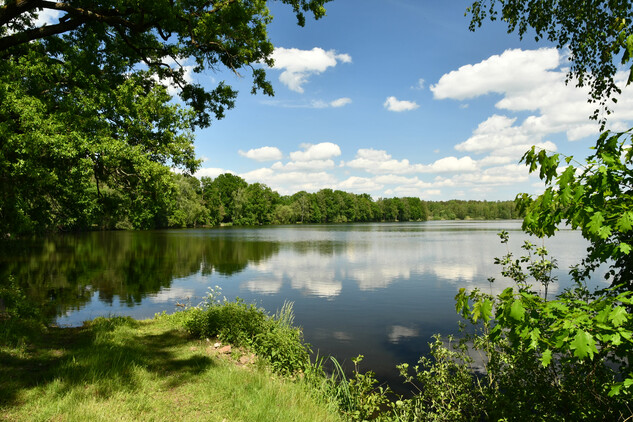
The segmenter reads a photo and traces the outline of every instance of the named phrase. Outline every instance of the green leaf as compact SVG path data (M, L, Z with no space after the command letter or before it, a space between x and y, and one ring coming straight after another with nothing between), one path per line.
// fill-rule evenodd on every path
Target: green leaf
M512 303L510 311L510 317L518 321L523 321L525 316L525 309L523 305L520 300L516 300Z
M609 320L612 322L613 326L617 327L621 326L624 322L626 322L629 316L624 307L618 306L611 311L609 315Z
M629 254L631 250L631 246L627 243L623 242L621 242L618 247L619 247L620 251L621 252L626 255L628 255Z
M607 239L612 233L612 231L610 227L606 226L603 226L599 228L598 233L597 233L599 237L603 239Z
M541 337L541 333L539 329L537 328L536 328L529 333L530 342L529 349L536 349L537 346Z
M616 226L619 231L626 232L632 229L633 227L633 212L629 211L623 213L620 217L617 222L617 226Z
M618 346L621 344L622 344L621 336L617 333L611 337L610 343L614 345L614 346Z
M597 350L593 336L589 333L583 330L578 330L570 346L571 349L574 350L574 355L581 359L583 359L588 356L592 360L594 354Z
M602 213L598 211L592 215L589 223L587 226L590 232L594 234L598 234L600 230L603 226L602 225L604 221L604 218Z
M595 318L596 322L601 323L606 323L612 310L611 305L608 305L598 313Z
M608 394L609 397L612 397L620 394L622 387L622 383L617 383L612 386L611 386L610 390Z
M550 349L546 349L543 353L541 357L541 363L543 367L546 367L550 364L552 356L552 352Z
M456 304L455 305L457 314L458 313L466 314L469 310L468 300L468 296L466 294L466 289L464 288L460 288L458 293L455 297Z
M577 170L572 166L568 166L564 172L563 172L559 178L559 186L563 187L569 185L569 183L573 181L574 179L575 170ZM568 158L569 160L570 158L571 157L567 157L566 160L568 164L569 164Z
M481 306L481 315L485 320L489 320L492 319L492 313L493 303L491 300L487 299L485 300L484 300Z
M572 196L573 191L572 190L569 186L564 186L566 187L561 190L559 197L560 195L560 199L563 204L568 204L572 201L573 195Z

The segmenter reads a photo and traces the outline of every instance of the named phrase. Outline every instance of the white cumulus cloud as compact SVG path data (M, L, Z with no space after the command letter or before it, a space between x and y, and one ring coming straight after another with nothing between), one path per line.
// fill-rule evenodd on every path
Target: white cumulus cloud
M477 162L468 156L460 158L451 156L440 159L436 161L432 164L426 167L424 171L427 172L439 173L440 172L465 172L476 171L478 168Z
M303 86L311 75L322 73L331 67L335 67L338 62L347 63L351 63L352 59L348 54L338 54L333 50L326 51L322 48L316 47L311 50L302 50L294 48L288 48L278 47L273 52L272 57L275 63L273 68L283 70L279 78L280 81L290 89L296 92L300 93L304 92Z
M375 179L360 177L356 176L352 176L338 184L338 189L350 192L363 193L375 192L380 190L384 187L381 183L377 183Z
M443 75L431 89L436 99L446 99L465 100L489 94L496 94L502 97L494 106L509 113L528 112L532 114L523 120L498 112L481 122L469 138L455 146L458 151L490 155L478 161L480 166L505 164L518 161L522 154L533 145L555 151L558 147L546 137L563 132L569 141L575 141L599 133L599 123L587 120L597 106L587 102L588 92L587 88L578 88L573 80L565 84L567 70L561 67L565 60L564 54L553 48L544 48L537 50L527 50L515 49L506 51L475 64L470 64ZM624 87L626 75L617 74L616 79L624 89L617 104L612 105L614 113L609 116L608 128L629 127L625 123L633 118L633 86Z
M492 92L500 93L524 91L528 91L539 85L554 81L559 84L559 75L548 71L558 67L560 62L559 52L551 47L542 49L526 51L519 49L507 50L500 55L494 55L479 63L466 65L441 77L438 83L430 87L436 99L444 99L449 98L463 100L477 97Z
M326 160L295 161L291 161L285 164L279 161L273 164L271 167L273 170L292 171L318 170L325 169L330 169L335 167L334 160L328 159Z
M290 157L292 161L301 161L324 160L341 155L341 150L338 145L330 142L324 142L317 144L302 144L301 147L305 150L301 151L290 152Z
M411 173L416 171L416 166L410 164L409 160L406 159L400 160L393 159L385 150L377 150L369 148L370 149L359 149L354 160L345 163L348 167L356 169L364 170L371 173L382 174L394 173L396 174Z
M215 178L221 174L228 173L234 173L234 172L220 168L201 168L193 175L198 178L205 177Z
M402 100L398 100L395 96L388 97L383 105L387 110L395 112L411 111L416 109L420 106L416 103L411 101Z
M259 162L268 161L280 160L283 156L282 152L276 147L264 146L264 147L248 150L250 151L245 152L241 150L238 151L239 155Z
M394 175L412 173L431 173L454 172L470 172L478 170L477 162L468 156L460 158L452 157L447 157L440 159L429 165L410 163L408 159L396 160L384 150L366 149L359 149L354 160L344 163L348 167L362 170L376 174L389 174Z
M239 175L249 183L263 183L283 195L293 194L302 190L313 192L336 185L337 181L336 177L330 173L323 171L312 172L306 171L297 171L277 172L270 168L261 168Z

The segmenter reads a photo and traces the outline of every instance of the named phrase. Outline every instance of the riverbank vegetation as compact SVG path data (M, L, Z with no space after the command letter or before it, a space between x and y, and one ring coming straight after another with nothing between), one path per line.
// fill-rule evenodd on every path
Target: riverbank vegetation
M282 195L261 183L250 184L240 177L230 173L222 174L215 178L203 177L199 180L192 176L167 172L164 177L165 189L155 196L152 206L138 208L124 199L102 182L98 193L94 183L85 193L82 200L90 202L89 206L71 209L65 208L47 207L43 214L37 214L22 201L24 208L19 211L22 221L3 221L5 234L20 235L61 231L203 227L224 225L251 226L274 224L367 222L399 222L435 220L476 219L488 220L497 219L514 219L522 217L513 201L476 201L470 200L424 201L416 197L373 198L367 194L356 194L327 188L314 193L302 191L291 195Z
M300 192L291 196L282 196L260 183L248 184L241 178L226 173L212 180L192 178L202 161L194 156L194 132L222 118L235 105L237 91L222 81L212 88L195 83L189 72L196 74L222 67L240 74L251 74L252 91L273 95L272 86L266 77L266 68L272 67L273 46L266 31L272 17L266 1L162 3L158 8L154 1L130 2L92 2L79 7L67 4L7 1L0 10L0 237L57 232L111 229L141 229L225 224L248 225L305 222L409 221L425 220L430 215L419 198L397 198L372 200L368 195L358 195L325 189L315 193ZM322 19L328 0L280 0L293 10L301 27L306 23L306 14ZM512 218L518 216L508 204L481 215L487 218ZM36 28L37 13L59 13L59 23ZM449 211L432 216L440 218L481 218L467 212ZM196 66L183 66L186 60Z
M625 307L633 305L631 292L608 295L592 295L581 285L552 300L547 300L534 289L552 283L551 270L556 266L545 250L526 243L523 256L515 259L511 252L498 260L502 274L515 280L518 291L508 287L499 297L462 289L457 296L457 309L465 322L459 337L434 338L429 356L422 356L417 364L403 363L398 368L411 393L405 396L396 395L370 372L361 371L362 356L352 359L355 367L344 370L334 358L310 357L310 346L303 341L301 329L293 325L293 306L287 303L273 315L253 305L219 298L219 290L212 291L201 304L174 313L156 315L153 320L136 321L128 317L98 318L74 329L47 326L43 317L15 285L0 292L5 306L1 317L0 359L0 409L5 420L83 420L87 418L127 420L350 420L402 421L425 420L458 421L493 420L626 420L633 415L630 366L631 318Z
M278 375L261 361L245 349L225 344L215 345L218 340L196 339L188 335L177 318L159 316L152 320L136 321L126 317L98 318L78 328L64 328L48 327L10 346L3 342L0 348L0 419L9 421L68 420L174 421L178 420L233 421L339 421L335 406L316 394L311 394L307 383Z

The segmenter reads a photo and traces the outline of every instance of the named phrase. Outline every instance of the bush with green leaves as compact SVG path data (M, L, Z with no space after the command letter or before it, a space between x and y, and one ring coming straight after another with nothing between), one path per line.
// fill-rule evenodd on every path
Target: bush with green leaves
M216 337L222 341L233 345L246 347L268 362L274 371L283 374L294 374L305 371L310 364L310 346L304 342L301 329L294 326L294 316L292 303L286 302L281 309L273 316L252 304L247 304L238 297L233 303L225 299L218 300L219 290L212 290L205 301L196 307L184 311L183 323L188 332L197 337L204 338Z
M575 161L574 157L551 153L534 147L524 155L523 160L529 166L530 172L539 172L539 176L546 184L545 192L537 197L521 194L517 196L518 207L525 213L523 230L541 237L554 235L560 225L565 224L582 232L583 237L589 241L588 255L577 268L578 278L586 278L600 265L607 263L612 266L606 278L613 278L613 285L622 285L623 289L633 289L633 260L630 253L633 247L633 154L632 129L622 132L604 132L598 139L591 155L582 163Z
M397 366L406 383L413 387L414 396L410 398L397 400L392 405L392 411L395 420L457 421L465 420L477 420L485 415L485 410L480 406L483 396L482 388L479 384L479 380L472 372L473 359L467 354L467 345L462 342L452 348L453 336L443 339L437 334L431 344L429 355L421 357L417 365L413 366L413 374L410 373L410 365L406 363Z
M13 276L9 276L6 285L0 286L0 319L0 345L12 345L23 344L32 335L39 333L45 326L45 320L38 307L28 300L28 298L22 289L15 280Z
M536 420L594 420L623 421L633 419L633 370L633 319L628 311L633 304L633 293L611 288L591 293L579 278L574 286L553 299L547 301L545 292L538 294L535 289L546 287L556 280L551 271L556 268L556 261L550 258L546 249L526 242L522 247L526 254L516 257L510 252L495 261L501 268L501 274L515 281L517 287L509 287L496 297L476 289L469 292L462 288L456 296L456 309L462 317L462 336L456 343L451 336L444 338L436 335L429 354L412 367L406 363L398 366L406 384L411 385L413 396L387 401L386 390L374 388L375 380L372 373L360 375L356 369L351 379L360 379L366 388L351 390L343 377L338 388L350 392L351 399L346 402L339 399L341 411L353 420L416 421L470 421L493 420L513 421ZM370 399L382 405L372 413L363 412L357 403L366 403ZM508 243L508 233L501 232L502 243Z
M550 271L532 271L547 262L545 249L536 261L528 255L512 260L510 254L498 261L503 267L502 273L517 282L517 288L508 287L496 297L475 290L470 292L461 289L456 298L456 308L474 330L465 337L475 350L483 352L485 368L482 391L488 416L497 419L519 420L529 418L560 420L625 420L633 416L633 408L628 405L633 399L633 374L630 363L633 357L633 319L627 309L633 305L633 292L620 292L615 288L590 292L581 279L576 278L574 287L565 291L555 299L548 300L535 292L531 282L547 285L551 280Z

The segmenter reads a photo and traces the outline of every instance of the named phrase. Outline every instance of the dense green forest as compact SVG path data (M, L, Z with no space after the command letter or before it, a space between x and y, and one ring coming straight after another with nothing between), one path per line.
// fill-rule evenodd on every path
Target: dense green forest
M156 195L153 199L125 197L103 185L99 187L95 184L83 193L83 207L49 207L44 214L34 214L35 209L21 211L22 224L4 225L4 234L18 235L41 232L125 229L177 228L224 225L228 224L249 226L270 224L423 221L434 219L511 219L520 217L513 201L424 201L415 197L380 198L374 201L369 194L354 194L338 190L326 189L313 193L303 191L287 196L282 195L261 183L250 184L237 175L226 173L214 178L204 177L200 180L191 176L173 173L168 175L162 195Z

